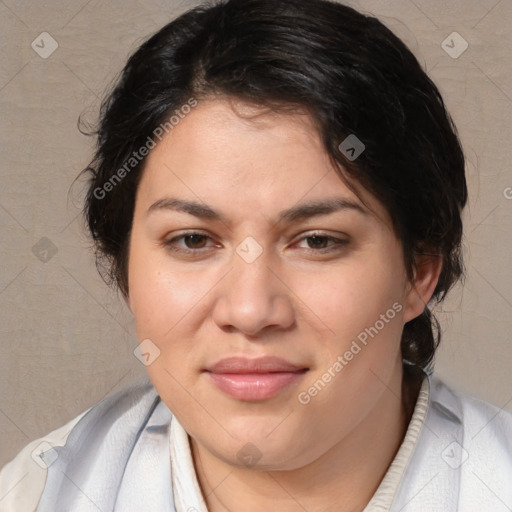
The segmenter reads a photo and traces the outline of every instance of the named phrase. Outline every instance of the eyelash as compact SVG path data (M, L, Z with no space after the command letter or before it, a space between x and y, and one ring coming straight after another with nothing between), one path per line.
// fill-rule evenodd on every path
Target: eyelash
M208 250L208 248L193 249L187 248L179 248L173 245L177 241L190 236L201 236L210 239L212 238L204 233L196 231L190 231L168 240L164 241L163 245L169 250L171 251L188 255L197 255L201 252ZM332 236L320 233L313 233L300 239L299 241L315 238L324 239L335 243L335 247L318 249L308 248L303 248L307 253L314 254L325 254L337 251L343 246L347 245L350 241L333 237Z

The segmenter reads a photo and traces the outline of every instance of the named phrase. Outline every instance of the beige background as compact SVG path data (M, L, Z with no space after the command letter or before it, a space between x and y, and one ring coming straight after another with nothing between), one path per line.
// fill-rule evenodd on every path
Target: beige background
M2 55L0 68L1 170L0 203L1 246L0 303L0 467L24 445L58 427L110 393L145 375L145 370L132 353L137 344L132 320L124 305L99 279L78 212L83 188L79 183L69 190L73 180L91 157L91 140L77 132L77 117L84 112L94 122L99 100L127 58L144 38L196 2L119 0L57 1L0 0L0 36ZM459 129L467 155L470 202L465 219L468 278L463 292L456 289L440 314L445 337L437 359L437 372L453 385L512 411L512 318L511 224L512 220L512 141L512 0L361 0L350 4L379 17L408 43L440 88ZM443 51L442 42L455 30L470 44L456 60ZM57 50L44 60L31 46L32 40L41 45L40 33L47 32L58 42Z

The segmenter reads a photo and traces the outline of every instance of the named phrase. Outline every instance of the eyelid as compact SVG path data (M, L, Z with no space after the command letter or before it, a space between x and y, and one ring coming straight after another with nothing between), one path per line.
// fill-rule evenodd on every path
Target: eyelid
M315 229L300 233L299 240L316 236L320 237L324 237L341 241L348 241L350 238L348 234L344 233L337 232L333 234L327 230L318 229L314 230Z
M308 232L301 233L299 238L291 244L294 245L309 238L315 237L327 239L328 242L336 242L328 247L320 248L315 248L303 247L301 249L307 252L319 255L338 250L343 246L347 245L350 241L350 237L344 233L333 235L321 230L312 230ZM178 248L174 245L177 240L184 240L184 237L196 235L203 236L210 240L214 239L209 233L199 229L190 229L163 240L163 245L168 249L174 252L191 255L198 255L212 248L212 246L194 249L183 247Z
M306 240L306 239L315 237L327 239L328 242L336 242L325 248L312 248L306 247L302 249L309 253L316 254L320 255L341 250L342 247L350 243L350 239L346 234L338 235L333 235L320 230L319 230L308 233L301 234L301 235L297 242L294 242L293 245Z
M175 242L177 240L182 240L186 237L196 235L203 236L210 240L213 240L213 237L207 232L197 229L191 229L177 234L173 232L173 236L169 237L165 237L162 241L163 245L169 247L171 246L171 242ZM196 253L201 251L205 249L196 249L182 248L183 251L196 252Z

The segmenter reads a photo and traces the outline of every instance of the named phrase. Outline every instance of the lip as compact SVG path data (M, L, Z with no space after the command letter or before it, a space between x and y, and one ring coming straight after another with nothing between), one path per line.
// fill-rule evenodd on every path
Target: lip
M205 370L213 373L234 374L264 373L279 372L294 372L306 369L306 367L296 365L282 358L270 356L255 358L233 357L225 358L206 368Z
M219 361L206 369L205 371L213 383L222 391L234 398L245 401L259 401L272 398L289 385L300 380L309 369L303 366L299 366L277 357L266 357L251 359L240 357L230 357Z

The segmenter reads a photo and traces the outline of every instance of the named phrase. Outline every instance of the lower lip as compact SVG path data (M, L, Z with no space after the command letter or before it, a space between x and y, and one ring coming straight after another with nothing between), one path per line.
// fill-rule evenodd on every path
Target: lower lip
M269 399L273 397L286 387L302 378L307 370L297 372L283 372L261 373L237 374L208 373L213 382L220 390L237 399L247 401L259 401Z

